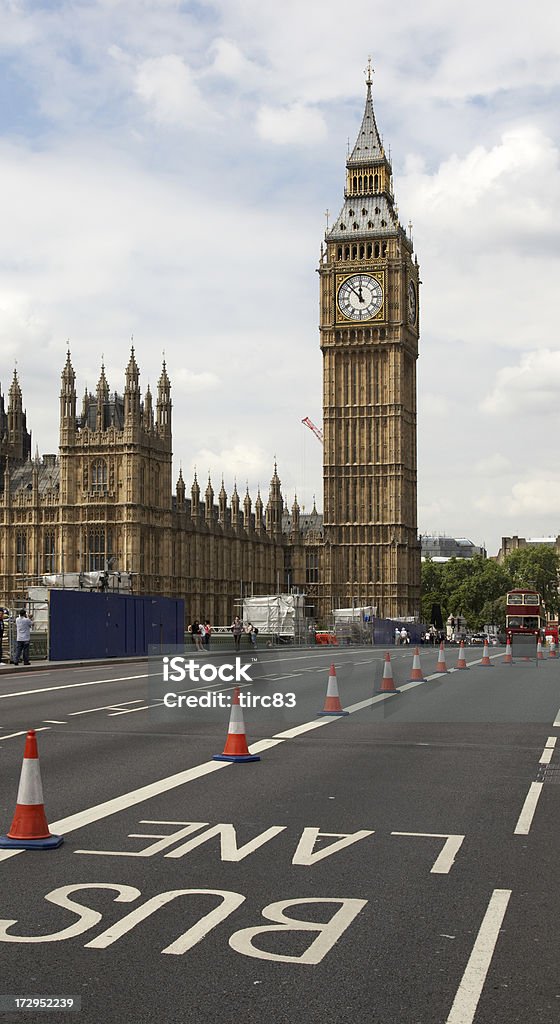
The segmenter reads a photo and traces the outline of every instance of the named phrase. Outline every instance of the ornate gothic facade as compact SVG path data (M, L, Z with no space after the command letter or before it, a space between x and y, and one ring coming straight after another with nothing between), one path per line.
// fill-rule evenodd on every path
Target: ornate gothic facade
M356 142L348 158L343 208L325 237L320 264L320 340L323 357L324 467L324 558L319 601L322 610L359 604L376 606L379 616L392 618L418 615L420 592L420 546L417 535L416 432L416 368L419 328L419 269L411 239L400 224L394 198L391 164L377 129L372 100L371 66L368 70L365 112Z
M0 601L13 607L26 596L27 588L44 574L79 573L110 570L134 573L135 591L185 597L187 617L204 616L219 624L230 622L242 594L268 594L294 586L309 594L310 615L317 611L313 608L322 520L316 512L302 517L296 500L287 515L275 465L266 506L258 492L254 504L247 490L242 501L235 486L229 501L223 483L216 498L210 478L202 496L196 474L188 497L181 471L173 493L172 482L172 415L171 386L165 363L159 378L155 406L149 387L142 399L139 382L140 374L133 349L126 369L123 395L110 391L103 366L95 394L86 392L78 413L74 370L69 353L61 376L59 453L31 459L31 438L26 429L21 390L16 375L10 389L8 411L2 425L3 490L0 496Z

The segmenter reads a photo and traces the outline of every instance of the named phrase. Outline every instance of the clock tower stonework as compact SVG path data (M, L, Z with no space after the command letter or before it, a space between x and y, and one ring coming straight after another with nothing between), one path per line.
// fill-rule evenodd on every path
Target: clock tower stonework
M379 617L397 618L418 615L420 596L420 547L417 534L416 417L416 368L419 328L419 270L411 239L400 224L393 194L392 169L377 128L371 93L371 67L368 68L365 110L358 137L348 158L343 208L332 226L327 229L320 265L320 341L323 357L324 469L324 544L319 603L319 614L328 618L334 608L373 604Z

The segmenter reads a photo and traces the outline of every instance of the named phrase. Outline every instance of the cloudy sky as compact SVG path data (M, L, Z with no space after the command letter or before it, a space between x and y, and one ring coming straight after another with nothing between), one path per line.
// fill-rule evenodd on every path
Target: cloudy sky
M419 375L419 530L468 537L495 553L502 535L560 534L559 392L560 388L560 117L560 8L550 0L484 2L356 0L346 12L336 0L73 0L0 0L0 382L6 392L16 360L30 425L41 453L57 450L59 378L69 340L79 393L96 385L103 357L110 387L121 391L132 334L144 386L156 383L164 351L173 387L175 470L220 484L267 488L276 454L286 499L322 506L321 446L300 422L305 415L321 423L321 358L318 339L318 260L327 207L335 216L342 204L347 139L354 143L365 104L364 66L372 53L376 117L392 159L401 222L411 221L422 279Z

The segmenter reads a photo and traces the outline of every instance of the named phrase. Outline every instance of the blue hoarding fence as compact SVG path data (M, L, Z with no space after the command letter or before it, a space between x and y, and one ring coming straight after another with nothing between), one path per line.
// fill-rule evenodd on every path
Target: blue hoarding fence
M138 656L147 655L149 646L163 647L183 643L185 617L184 600L154 596L138 596L52 589L50 593L49 628L49 658L56 661Z

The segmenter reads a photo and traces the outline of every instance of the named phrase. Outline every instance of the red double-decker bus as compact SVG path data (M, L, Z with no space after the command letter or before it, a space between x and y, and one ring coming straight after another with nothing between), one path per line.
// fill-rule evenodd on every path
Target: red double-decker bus
M506 598L506 634L511 643L515 636L534 636L538 639L543 639L547 622L544 608L539 593L532 589L519 589L508 592Z

